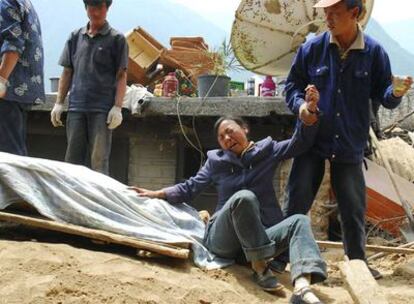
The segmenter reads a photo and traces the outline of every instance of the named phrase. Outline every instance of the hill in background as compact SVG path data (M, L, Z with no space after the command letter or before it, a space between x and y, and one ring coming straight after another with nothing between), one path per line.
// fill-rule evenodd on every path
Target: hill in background
M202 36L212 46L219 45L224 38L231 36L228 32L187 8L167 0L124 0L115 2L109 10L108 20L113 27L124 33L137 26L141 26L145 29L165 46L169 47L169 38L173 36ZM48 78L59 76L62 69L57 63L65 42L69 36L70 32L85 25L88 21L82 0L61 0L57 1L43 0L32 0L41 20L45 52L45 66L46 88L50 88ZM372 19L367 28L367 32L383 44L390 56L394 74L414 74L414 55L401 47L381 26L378 22ZM409 28L405 22L403 26L399 25L390 26L390 33L398 32L399 36L392 34L395 38L407 36ZM232 77L243 80L250 76L250 73L245 72Z

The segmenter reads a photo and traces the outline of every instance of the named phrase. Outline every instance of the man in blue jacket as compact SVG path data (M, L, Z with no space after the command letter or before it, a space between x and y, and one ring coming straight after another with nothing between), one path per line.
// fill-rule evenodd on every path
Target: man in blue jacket
M286 89L288 106L306 124L311 123L320 115L320 126L313 146L310 151L295 158L287 187L287 203L284 211L286 216L297 214L306 214L310 209L324 174L325 159L331 162L331 182L337 201L342 224L345 252L350 259L365 259L365 218L366 202L365 183L362 168L364 149L368 140L370 116L370 99L379 102L385 107L391 109L399 105L402 97L412 85L412 77L406 77L398 86L393 84L389 58L384 49L374 40L363 32L358 23L363 7L361 0L321 0L314 7L324 9L328 31L308 41L300 47L288 77ZM318 100L319 110L310 112L302 106L307 98ZM379 272L371 269L372 274L377 278L381 276ZM305 98L305 91L309 93Z
M41 37L41 29L39 19L34 8L29 0L2 0L0 3L0 47L1 53L0 76L0 151L20 155L27 155L26 140L26 130L27 112L33 103L41 103L45 101L43 66L43 49Z

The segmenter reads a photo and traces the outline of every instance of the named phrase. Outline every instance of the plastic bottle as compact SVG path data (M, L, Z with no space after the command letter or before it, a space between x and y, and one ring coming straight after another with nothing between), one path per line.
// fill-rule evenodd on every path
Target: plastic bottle
M260 96L267 97L274 97L275 95L276 89L276 85L272 78L272 76L266 76L265 80L264 81L261 86L260 92Z
M253 78L250 78L247 82L246 89L248 97L249 96L254 96L255 94L255 78L251 77Z
M175 72L170 72L165 78L163 82L163 87L162 85L163 91L163 96L166 97L173 97L177 96L178 88L178 80L176 77Z

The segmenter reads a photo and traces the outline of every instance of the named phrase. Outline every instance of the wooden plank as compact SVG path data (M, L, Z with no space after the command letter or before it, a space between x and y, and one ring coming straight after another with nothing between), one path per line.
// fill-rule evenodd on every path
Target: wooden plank
M34 227L55 231L86 237L110 243L118 244L140 249L142 249L168 256L181 259L188 259L189 255L189 249L180 248L180 247L167 244L144 240L112 233L95 229L87 228L75 225L61 223L49 220L41 219L4 212L0 212L0 220L3 221L21 224Z
M365 247L367 251L380 252L396 253L403 254L414 254L414 249L409 248L397 247L378 246L374 245L366 245ZM322 248L334 248L343 249L343 243L339 242L323 241L317 241L317 244Z
M346 282L346 286L352 298L356 304L388 304L388 302L384 295L381 291L377 283L371 274L365 262L361 260L352 260L350 261L340 262L339 267L341 271L343 277Z

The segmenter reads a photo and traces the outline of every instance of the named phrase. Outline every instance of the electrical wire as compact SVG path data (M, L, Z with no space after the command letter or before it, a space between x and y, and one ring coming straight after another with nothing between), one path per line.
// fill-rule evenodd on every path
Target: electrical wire
M195 125L195 118L207 99L212 89L216 83L219 76L217 74L213 82L209 88L206 94L202 99L201 102L197 108L194 112L192 118L192 127L196 141L196 144L188 137L183 125L179 106L182 99L182 96L178 95L177 98L176 111L178 120L180 127L181 132L188 143L188 144L200 154L200 163L199 167L201 168L204 164L205 159L206 159L200 139Z

